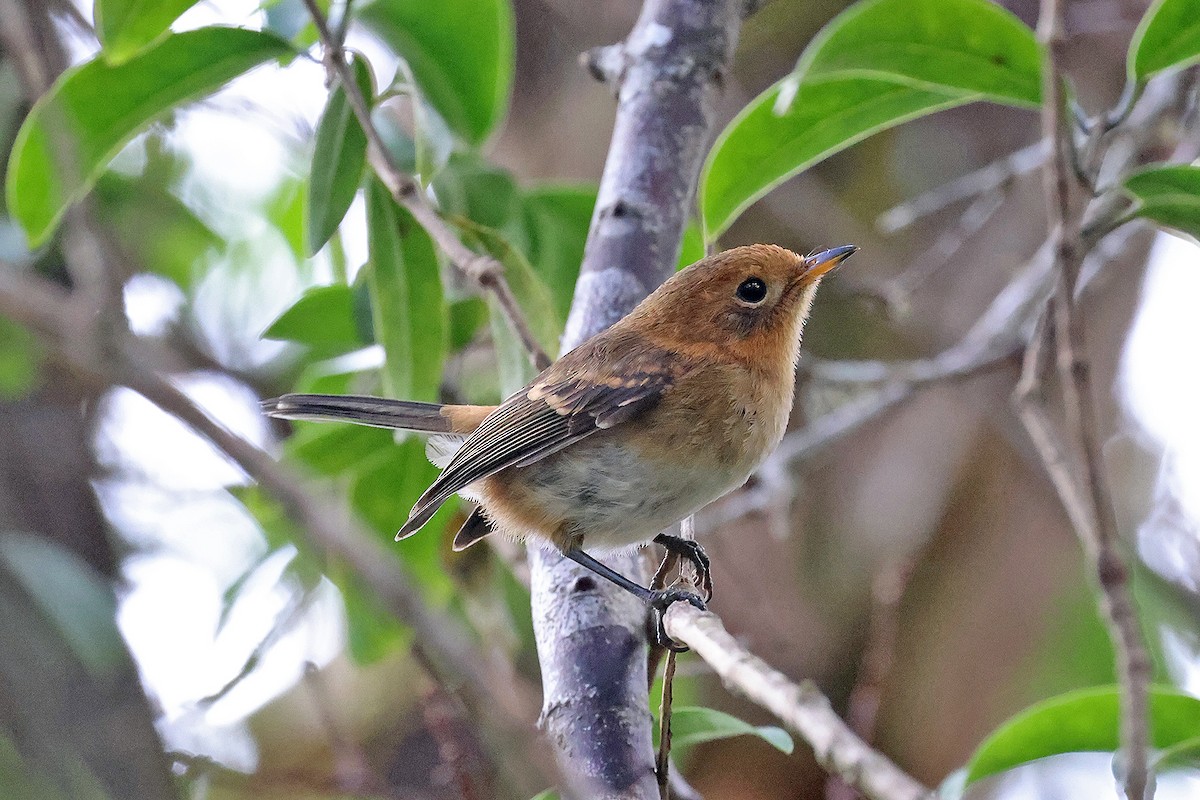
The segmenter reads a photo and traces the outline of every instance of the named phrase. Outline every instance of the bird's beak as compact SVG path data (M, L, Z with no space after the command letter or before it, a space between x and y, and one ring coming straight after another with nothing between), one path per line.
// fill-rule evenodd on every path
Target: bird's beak
M846 245L825 250L805 258L801 267L801 280L806 283L815 281L830 272L843 261L856 252L859 248L853 245Z

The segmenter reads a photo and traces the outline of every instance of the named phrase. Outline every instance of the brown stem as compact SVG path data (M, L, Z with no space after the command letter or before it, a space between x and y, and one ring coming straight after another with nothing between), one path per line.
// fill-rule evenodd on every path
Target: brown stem
M1044 47L1042 126L1043 138L1055 144L1044 174L1049 228L1059 275L1051 305L1056 347L1055 358L1062 395L1068 449L1042 449L1043 456L1099 581L1103 610L1116 654L1121 696L1120 740L1125 762L1123 782L1127 800L1144 800L1148 789L1148 691L1150 664L1134 606L1128 568L1122 548L1111 492L1104 469L1084 320L1076 304L1081 268L1087 250L1081 234L1082 212L1072 193L1073 173L1065 147L1071 132L1064 130L1062 76L1058 66L1065 41L1061 9L1057 0L1043 0L1037 33ZM1031 435L1042 448L1049 439L1047 421L1029 413ZM1026 376L1030 382L1038 379L1036 352ZM1069 463L1073 469L1058 468Z
M673 681L676 669L676 653L668 650L664 670L659 723L660 742L656 759L656 773L661 800L670 800L670 764L671 742L671 721L673 698Z
M397 203L406 209L426 231L454 266L467 277L492 294L538 370L547 368L552 362L535 337L522 309L505 278L503 265L493 257L473 251L462 242L447 223L427 201L418 182L395 164L371 117L369 104L361 92L340 42L314 0L304 0L325 50L324 62L330 81L339 81L368 141L368 160L373 170Z

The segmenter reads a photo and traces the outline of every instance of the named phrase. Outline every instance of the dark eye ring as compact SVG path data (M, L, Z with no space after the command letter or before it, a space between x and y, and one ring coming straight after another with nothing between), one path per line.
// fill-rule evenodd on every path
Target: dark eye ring
M762 302L767 296L767 287L764 281L757 277L752 277L743 281L738 287L736 291L736 295L739 300L751 304L756 305Z

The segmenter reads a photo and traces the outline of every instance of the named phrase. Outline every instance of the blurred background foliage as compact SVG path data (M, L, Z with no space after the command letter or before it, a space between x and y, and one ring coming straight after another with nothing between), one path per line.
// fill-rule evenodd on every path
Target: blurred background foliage
M70 255L94 247L114 266L131 332L168 345L176 360L159 367L229 428L316 477L388 543L435 472L417 438L339 424L267 423L256 400L290 391L378 394L492 404L533 375L506 318L457 273L366 167L365 140L341 87L326 90L316 40L301 0L138 3L3 0L0 147L13 158L0 234L2 266L80 288ZM26 798L442 798L505 795L475 729L413 658L409 632L345 566L306 545L276 502L189 430L132 392L80 380L22 327L0 319L0 796ZM748 646L791 676L813 678L844 712L855 688L869 693L867 732L906 769L933 786L964 765L988 735L1001 768L1049 753L1111 749L1113 661L1081 550L1008 405L1019 364L1012 360L956 383L929 387L840 441L788 466L783 499L755 483L705 514L718 591L713 607ZM719 114L751 122L720 137L679 263L691 263L720 235L719 246L770 240L800 251L855 242L864 252L823 289L805 340L812 358L898 360L951 347L1044 240L1039 176L1010 174L987 207L953 203L895 231L875 221L896 204L1037 141L1037 94L1033 0L1009 0L995 25L1016 77L1004 85L951 80L907 93L911 108L951 108L841 149L849 133L822 140L818 126L864 86L799 90L800 148L778 164L765 157L777 120L766 112L807 42L848 4L839 0L773 0L746 21ZM553 354L570 306L613 118L612 95L578 66L578 53L625 37L641 8L637 0L380 0L357 2L346 42L390 154L423 185L467 244L498 259L541 344ZM1164 706L1180 712L1160 733L1181 767L1160 777L1160 797L1194 793L1200 717L1187 693L1200 691L1200 429L1192 421L1200 386L1194 313L1160 298L1198 292L1195 245L1138 228L1096 276L1086 306L1119 517L1138 560L1137 588ZM803 745L793 750L762 712L728 695L696 659L682 660L675 702L724 710L682 712L677 754L688 779L709 798L838 796ZM448 544L465 511L448 503L425 532L388 550L432 606L463 620L493 663L536 685L538 675L521 551L509 543L452 554ZM1080 0L1068 4L1068 71L1084 108L1112 106L1126 81L1126 52L1146 1ZM981 780L967 797L1094 797L1111 786L1111 757L1072 752ZM794 429L855 398L855 389L826 385L802 370ZM1175 202L1200 186L1130 185L1164 222L1186 231L1197 214ZM997 726L1020 709L1079 688L1091 691L1034 708L1037 724ZM57 74L78 63L71 87L29 110ZM55 154L64 129L78 137L67 164ZM835 74L839 50L809 66Z

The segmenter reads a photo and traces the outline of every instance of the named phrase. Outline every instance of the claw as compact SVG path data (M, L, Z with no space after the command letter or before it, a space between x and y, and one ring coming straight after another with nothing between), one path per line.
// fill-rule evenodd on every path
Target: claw
M696 572L699 585L704 594L704 601L711 600L713 595L713 584L711 576L711 563L709 558L701 545L694 540L666 534L661 534L654 539L667 550L687 559L693 566Z
M660 646L677 653L687 652L689 648L685 645L676 642L666 633L664 621L666 611L672 603L679 601L687 602L700 610L706 610L706 602L696 594L677 588L667 589L654 591L648 603L652 610L655 622L655 634L657 642Z

